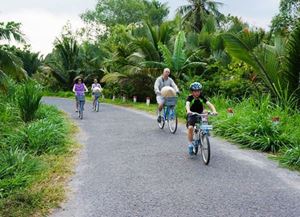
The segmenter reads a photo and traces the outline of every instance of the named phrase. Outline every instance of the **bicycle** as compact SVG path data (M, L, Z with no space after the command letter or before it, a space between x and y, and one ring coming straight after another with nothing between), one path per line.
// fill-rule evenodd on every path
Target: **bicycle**
M208 124L208 115L213 115L210 113L206 113L202 114L196 113L191 114L196 117L197 121L194 127L193 142L193 154L197 156L199 145L200 147L202 159L205 165L208 165L210 160L210 139L209 141L210 132L213 128L213 126Z
M163 129L166 121L168 122L169 129L171 133L175 134L177 127L178 121L176 113L176 109L175 109L177 101L177 97L166 97L165 100L164 104L163 113L161 116L161 120L158 125L160 129Z
M83 119L83 115L85 100L85 95L77 95L78 105L79 103L78 107L79 107L78 111L78 115L80 119Z
M95 92L94 95L95 98L93 108L94 111L99 112L99 107L100 101L99 103L99 98L101 95L101 93L99 92Z

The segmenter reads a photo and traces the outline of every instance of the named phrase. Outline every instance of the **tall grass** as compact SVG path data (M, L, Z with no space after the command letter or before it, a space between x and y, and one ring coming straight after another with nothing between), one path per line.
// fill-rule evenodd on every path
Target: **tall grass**
M41 86L35 82L31 80L28 80L20 86L17 92L16 97L21 116L21 117L25 123L32 121L35 117L35 114L38 109L39 108L41 99L43 95Z
M38 173L42 168L42 163L37 159L30 155L24 151L17 148L14 149L2 150L0 154L0 198L3 198L16 191L28 186L34 179L34 175Z
M35 216L36 212L41 211L45 217L50 207L56 206L58 202L63 199L63 187L61 177L65 178L65 174L70 174L70 161L66 166L65 158L70 160L73 155L70 151L70 143L67 139L71 129L62 114L54 107L40 104L42 94L40 86L31 80L25 83L17 86L13 81L4 92L0 92L0 216Z

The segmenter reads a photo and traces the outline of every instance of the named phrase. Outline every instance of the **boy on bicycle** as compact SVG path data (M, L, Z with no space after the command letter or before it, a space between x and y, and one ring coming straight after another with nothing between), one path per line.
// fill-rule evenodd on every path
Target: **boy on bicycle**
M204 105L202 104L207 104L208 107L212 110L212 114L217 115L217 112L213 104L208 101L202 93L201 91L202 89L202 85L198 82L193 82L190 86L191 95L188 96L186 102L187 120L188 136L188 140L189 144L188 146L189 154L192 155L193 153L193 142L192 144L193 138L193 129L196 123L197 119L193 114L194 112L199 114L203 113L204 109Z
M179 93L179 90L173 79L169 77L170 73L170 69L169 68L165 68L163 71L163 74L156 79L154 86L154 90L156 95L156 99L158 104L158 116L157 120L160 124L161 120L161 112L163 108L164 104L164 99L162 95L161 97L161 89L166 86L170 86L170 87L174 88L177 94Z

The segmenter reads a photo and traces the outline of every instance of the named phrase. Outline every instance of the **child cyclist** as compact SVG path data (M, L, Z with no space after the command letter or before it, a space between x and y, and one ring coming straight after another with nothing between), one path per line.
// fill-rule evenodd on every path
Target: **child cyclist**
M102 92L102 88L100 84L99 82L98 84L98 80L95 78L91 88L93 100L93 107L94 109L97 98L99 98L100 94L101 90Z
M190 87L191 95L188 96L186 102L187 120L188 136L188 140L189 144L188 146L189 154L192 155L193 153L193 142L192 144L193 138L193 129L197 120L197 118L192 114L195 113L199 113L199 114L203 113L204 107L203 103L204 104L208 104L207 105L211 110L213 115L217 115L216 109L215 108L213 104L208 101L202 93L202 86L199 82L195 82L190 85Z

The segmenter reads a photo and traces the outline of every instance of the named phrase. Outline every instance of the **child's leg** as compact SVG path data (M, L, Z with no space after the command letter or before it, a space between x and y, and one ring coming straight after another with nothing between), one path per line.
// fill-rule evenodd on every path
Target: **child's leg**
M193 140L193 126L188 126L188 140L189 144L191 144Z

